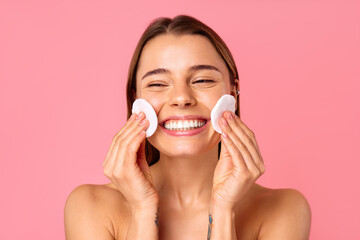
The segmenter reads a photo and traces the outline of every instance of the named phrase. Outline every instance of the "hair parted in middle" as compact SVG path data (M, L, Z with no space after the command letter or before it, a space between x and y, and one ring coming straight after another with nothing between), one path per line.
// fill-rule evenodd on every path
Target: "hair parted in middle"
M129 66L128 77L126 89L127 105L127 120L131 115L132 105L136 97L136 76L138 65L142 50L148 41L158 36L169 34L172 34L176 36L188 35L192 35L196 34L204 36L210 41L224 61L229 71L230 83L233 87L235 84L235 79L239 79L237 68L232 55L225 43L215 31L194 17L186 15L177 15L173 19L164 17L157 18L152 21L142 35L136 47ZM159 159L160 154L158 150L150 144L150 143L146 138L145 152L146 160L150 166L156 163ZM239 95L235 93L237 105L239 106ZM218 158L220 155L221 141L218 146ZM240 116L239 107L236 108L235 114Z

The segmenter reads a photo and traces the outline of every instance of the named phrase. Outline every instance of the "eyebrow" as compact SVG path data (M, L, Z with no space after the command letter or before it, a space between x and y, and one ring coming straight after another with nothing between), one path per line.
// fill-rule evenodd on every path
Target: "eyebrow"
M219 69L214 66L210 65L194 65L190 67L189 67L188 71L195 72L193 71L206 70L214 70L219 72L220 73L221 73ZM163 68L159 68L152 70L146 73L142 78L142 80L147 77L152 75L159 74L170 74L171 72L170 70Z

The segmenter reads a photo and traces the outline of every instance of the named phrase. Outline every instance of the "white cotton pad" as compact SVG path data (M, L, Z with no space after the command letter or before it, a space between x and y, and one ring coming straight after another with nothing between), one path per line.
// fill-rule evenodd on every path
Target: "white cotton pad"
M235 112L235 104L236 100L235 99L232 95L226 94L219 99L213 108L211 112L211 119L212 125L216 132L220 133L221 134L222 133L219 125L218 124L218 120L221 118L224 111L230 111Z
M151 104L144 99L140 98L135 100L132 106L132 113L136 113L137 114L141 111L145 113L146 118L150 123L149 127L146 130L146 137L149 137L153 135L157 128L158 124L158 119L155 111Z

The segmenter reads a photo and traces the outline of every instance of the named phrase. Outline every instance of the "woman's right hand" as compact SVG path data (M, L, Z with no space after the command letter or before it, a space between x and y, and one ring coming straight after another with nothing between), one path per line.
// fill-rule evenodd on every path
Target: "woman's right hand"
M132 209L137 210L156 206L159 201L158 193L156 191L153 185L153 181L149 166L146 161L145 150L145 131L149 125L149 121L145 117L145 113L141 112L138 114L133 113L127 122L113 138L111 146L103 163L104 173L124 196L127 200Z

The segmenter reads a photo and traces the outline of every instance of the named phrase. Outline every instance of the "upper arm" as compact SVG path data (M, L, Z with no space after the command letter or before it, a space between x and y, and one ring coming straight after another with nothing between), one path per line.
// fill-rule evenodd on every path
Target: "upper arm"
M302 240L308 240L309 238L311 221L311 210L308 202L304 196L298 191L294 189L282 189L280 195L274 198L275 200L271 202L273 209L269 215L264 221L261 227L259 235L259 239L264 240L279 240L283 239Z
M74 189L70 194L67 199L65 204L64 213L65 235L67 240L113 240L114 238L105 225L106 221L106 217L103 212L99 208L98 201L94 193L94 191L91 185L81 185Z

